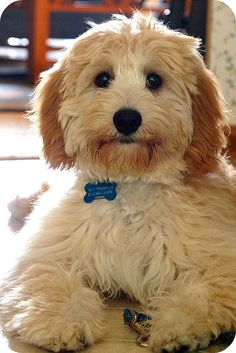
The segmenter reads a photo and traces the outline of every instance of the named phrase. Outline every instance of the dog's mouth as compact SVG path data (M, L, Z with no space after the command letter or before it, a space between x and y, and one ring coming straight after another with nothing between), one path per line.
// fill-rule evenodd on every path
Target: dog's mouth
M157 165L161 158L163 153L162 152L163 148L161 139L157 136L123 136L119 135L113 136L106 134L104 134L92 140L87 149L89 151L93 161L107 171L111 172L113 176L120 172L124 173L139 174L144 172L151 171L153 167Z
M139 141L137 138L129 136L125 136L125 135L123 136L117 136L109 138L102 138L97 141L97 145L98 149L101 149L106 146L112 148L116 146L122 146L123 144L124 148L126 145L127 147L133 145L142 145L144 142Z
M140 137L138 138L134 136L129 136L121 135L123 136L108 137L108 136L100 138L97 142L96 145L97 151L105 149L111 149L120 146L128 147L131 152L130 148L133 146L137 149L138 148L144 148L148 150L150 154L151 153L160 149L161 147L161 142L160 138L155 137L143 138Z
M126 136L121 136L117 138L116 141L121 144L131 144L137 142L135 138L134 137Z

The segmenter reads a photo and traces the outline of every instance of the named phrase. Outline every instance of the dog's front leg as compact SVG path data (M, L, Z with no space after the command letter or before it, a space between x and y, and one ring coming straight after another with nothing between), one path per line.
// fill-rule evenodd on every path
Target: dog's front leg
M234 277L236 264L225 261L225 264L216 264L214 268L206 270L203 274L199 271L189 271L182 275L174 282L165 295L153 299L151 305L154 310L152 313L152 326L150 336L150 346L156 352L171 352L186 349L190 351L208 346L212 338L216 338L220 332L235 329L236 325L236 285Z
M104 316L102 303L97 292L87 287L84 282L82 274L75 265L68 267L57 264L50 261L46 263L37 263L30 265L19 264L8 280L2 290L2 301L0 317L3 328L5 332L8 336L15 336L21 341L32 344L57 352L61 350L65 351L82 349L87 345L91 345L101 337L103 332L103 320Z

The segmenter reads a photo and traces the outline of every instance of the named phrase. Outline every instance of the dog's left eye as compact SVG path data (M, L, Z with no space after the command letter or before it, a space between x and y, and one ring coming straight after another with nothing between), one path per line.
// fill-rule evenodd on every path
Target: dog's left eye
M106 72L101 72L103 73L100 73L96 76L95 81L96 86L100 88L107 88L109 86L111 79L111 78L110 74Z
M146 87L152 90L156 90L159 89L159 88L162 84L162 78L157 74L153 73L149 73L146 78Z

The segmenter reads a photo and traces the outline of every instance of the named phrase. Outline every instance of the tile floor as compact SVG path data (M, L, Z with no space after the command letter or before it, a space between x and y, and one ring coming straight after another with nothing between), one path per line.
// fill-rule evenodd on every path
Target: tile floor
M20 239L20 237L10 231L8 226L9 212L7 208L7 203L18 195L23 196L28 195L38 190L41 183L45 181L62 184L70 183L73 177L69 174L57 173L47 169L43 162L38 160L21 160L7 161L1 160L1 156L11 155L13 151L15 155L21 156L25 153L28 156L36 156L38 153L37 136L31 133L27 123L23 122L19 117L8 116L4 113L3 117L0 113L0 179L1 177L0 189L0 274L3 273L14 252ZM108 323L109 328L102 341L94 346L86 349L86 353L141 353L149 352L149 349L137 346L136 342L136 334L123 324L123 308L127 306L133 307L137 304L130 303L126 300L121 300L111 301L107 309L107 313L109 318ZM0 353L46 353L39 348L23 344L17 341L12 340L8 342L2 337L0 337ZM203 352L214 353L222 351L225 347L222 345L214 345ZM28 135L28 141L24 146L23 141ZM13 150L11 150L13 141L17 142ZM7 132L8 134L3 143L1 137L5 136Z

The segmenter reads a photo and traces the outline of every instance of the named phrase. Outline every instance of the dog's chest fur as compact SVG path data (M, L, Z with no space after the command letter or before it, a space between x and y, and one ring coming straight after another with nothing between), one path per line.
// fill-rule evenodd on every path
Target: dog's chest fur
M177 238L173 241L175 234L171 234L171 227L168 191L166 187L155 184L148 184L137 182L132 183L118 186L118 194L116 200L110 202L103 200L96 200L90 205L85 205L83 210L89 217L82 222L81 226L76 231L74 235L78 245L74 244L75 256L81 259L81 265L87 274L89 282L94 285L99 285L102 291L115 294L121 289L142 302L161 289L165 288L166 284L176 276L177 267L176 262L172 255L177 248L180 256L185 251Z

